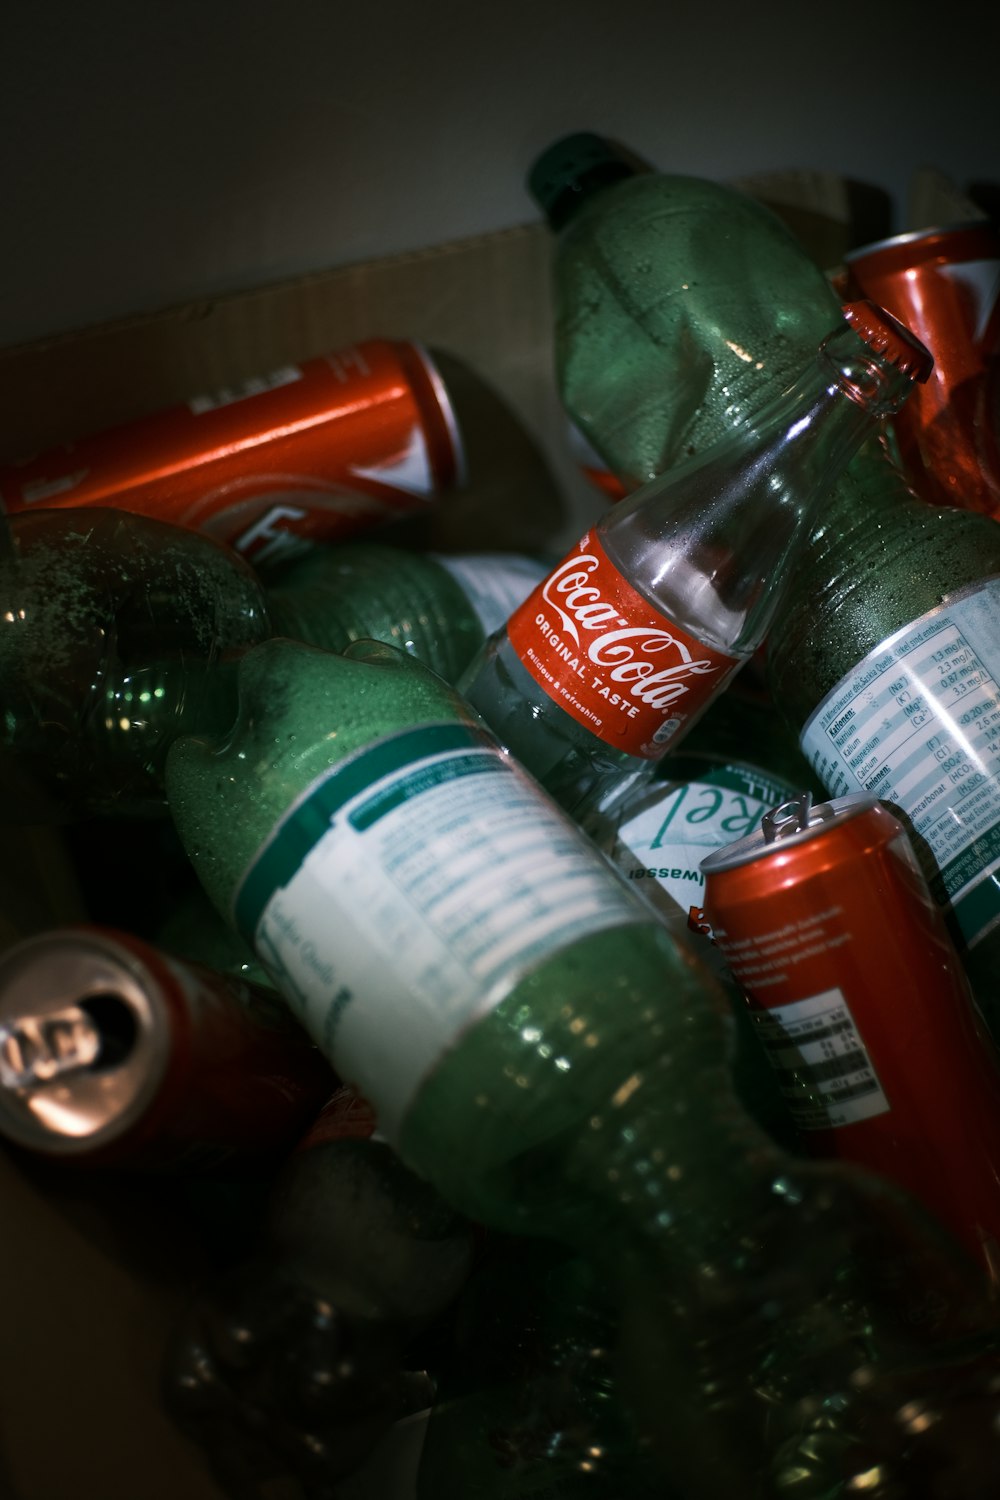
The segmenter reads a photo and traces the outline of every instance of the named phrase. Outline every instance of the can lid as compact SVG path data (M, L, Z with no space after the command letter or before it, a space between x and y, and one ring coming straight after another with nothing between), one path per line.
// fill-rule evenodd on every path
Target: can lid
M637 173L637 167L622 149L600 135L590 132L577 132L559 139L540 154L529 171L527 182L529 192L544 212L552 230L559 231L594 191Z
M463 488L468 481L468 468L464 440L448 386L433 355L423 341L412 339L395 342L394 347L409 380L413 394L420 408L433 480L440 489Z
M842 306L843 315L854 330L873 351L918 383L926 382L933 368L933 358L929 351L911 331L884 308L870 299L855 299Z
M968 240L970 253L995 257L1000 239L1000 222L987 216L978 218L951 221L886 237L855 248L843 256L844 265L853 269L863 266L868 260L881 258L887 251L905 250L915 263L920 257L920 252L926 250L951 257L957 242Z
M741 839L718 849L701 861L700 869L706 876L745 865L779 850L803 844L828 829L832 823L841 822L880 805L879 799L867 792L851 793L823 803L813 803L811 793L806 791L765 813L757 830Z
M0 961L0 1134L28 1148L51 1155L72 1156L93 1151L122 1137L150 1107L166 1068L166 1004L156 980L130 952L108 935L69 927L25 938L8 950Z

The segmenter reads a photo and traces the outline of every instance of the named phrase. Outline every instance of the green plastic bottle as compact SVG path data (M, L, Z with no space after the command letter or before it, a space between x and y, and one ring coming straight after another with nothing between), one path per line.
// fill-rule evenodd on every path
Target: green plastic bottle
M373 545L316 547L266 588L248 563L230 548L202 534L124 510L90 508L25 511L9 519L9 546L0 553L0 761L0 821L56 821L88 816L164 816L166 809L162 780L167 745L176 733L225 728L235 713L230 667L240 651L274 634L287 634L336 651L362 636L398 643L453 681L485 638L545 573L545 564L526 556L491 554L444 557Z
M251 948L231 925L223 919L200 885L196 883L178 897L158 928L156 938L158 944L180 957L206 964L223 973L231 974L273 989L273 982Z
M793 1161L739 1107L730 1080L726 1002L712 977L583 834L500 747L453 689L401 651L363 642L339 656L277 639L247 652L239 666L241 713L225 737L179 739L167 758L167 791L177 828L208 894L253 944L291 1007L336 1067L375 1107L381 1134L462 1214L501 1229L561 1239L595 1261L621 1314L619 1379L641 1434L649 1436L686 1500L746 1491L748 1475L769 1495L787 1443L799 1442L825 1400L848 1412L828 1493L849 1495L856 1476L884 1457L904 1479L954 1440L954 1420L898 1453L898 1380L902 1370L912 1399L932 1399L950 1418L951 1358L996 1349L997 1320L972 1262L898 1189L842 1167ZM1000 1434L985 1418L963 1437L986 1466L1000 1462Z
M789 385L838 317L839 302L827 280L783 222L766 206L737 189L704 178L645 169L628 150L592 132L579 132L556 141L537 158L527 181L553 232L554 353L558 388L570 419L617 476L633 488L710 446Z
M492 1235L458 1302L451 1337L439 1354L435 1396L420 1457L415 1500L439 1500L443 1496L475 1496L477 1500L546 1500L671 1500L673 1493L630 1426L614 1382L613 1357L616 1329L614 1309L591 1261L550 1240Z
M956 507L933 508L898 481L836 496L796 570L792 586L772 631L767 656L767 677L775 702L796 733L817 777L832 796L862 790L873 792L904 819L936 900L942 905L995 1039L1000 1038L1000 522Z
M212 538L148 518L105 508L24 512L8 519L10 547L0 559L0 763L7 785L16 778L21 790L3 798L2 821L51 821L83 813L163 813L162 773L167 747L173 734L198 728L223 729L236 712L229 667L240 650L265 639L270 630L258 580L249 565Z
M326 1496L364 1461L395 1421L431 1400L432 1383L413 1358L421 1335L438 1321L469 1277L474 1231L425 1181L407 1169L385 1142L374 1137L372 1111L352 1091L338 1088L274 1177L242 1256L199 1288L172 1330L160 1371L167 1410L202 1449L227 1493L237 1500L271 1496L274 1481L300 1484L304 1495Z
M386 545L358 543L314 548L269 578L268 602L275 633L339 652L358 639L375 639L403 648L435 669L449 682L454 682L482 644L545 575L546 563L526 555L494 553L448 555L414 551Z

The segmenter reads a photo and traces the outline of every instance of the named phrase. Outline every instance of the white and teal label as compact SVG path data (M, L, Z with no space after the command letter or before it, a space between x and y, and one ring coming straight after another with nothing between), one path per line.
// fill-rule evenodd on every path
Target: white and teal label
M643 909L571 822L541 795L535 783L485 736L463 724L440 724L403 732L357 753L320 778L289 812L254 859L236 895L234 916L301 1022L342 1077L373 1104L382 1134L392 1142L422 1080L460 1033L501 1001L524 973L575 940L602 928L643 920Z
M655 881L686 914L700 904L705 882L699 864L712 852L755 831L764 813L794 796L801 789L748 765L699 761L691 763L692 779L643 786L642 807L632 816L625 815L619 829L615 861L626 876L635 881Z
M832 797L865 789L904 813L935 899L950 910L962 940L971 947L1000 921L1000 579L995 579L927 614L883 644L844 678L810 718L802 734L802 749Z
M527 556L497 553L493 554L446 555L432 554L434 560L451 574L467 598L487 638L505 623L511 614L547 576L553 565Z

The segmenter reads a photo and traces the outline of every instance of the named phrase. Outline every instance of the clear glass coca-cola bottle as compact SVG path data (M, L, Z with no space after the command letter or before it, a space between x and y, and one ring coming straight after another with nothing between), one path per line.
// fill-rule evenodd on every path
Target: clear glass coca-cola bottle
M748 418L741 428L681 467L652 480L608 511L486 642L457 684L511 753L515 754L566 810L579 817L624 776L644 774L689 728L763 642L794 559L833 483L881 418L901 405L914 384L930 373L930 355L902 326L872 302L848 303L844 322L823 340L813 361L792 388Z

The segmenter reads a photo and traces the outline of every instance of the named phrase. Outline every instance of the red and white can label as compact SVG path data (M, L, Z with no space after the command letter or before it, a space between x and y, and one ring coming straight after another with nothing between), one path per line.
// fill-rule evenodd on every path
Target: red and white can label
M659 759L684 723L702 710L741 662L704 644L651 606L614 565L591 529L512 615L507 626L510 643L527 670L558 705L607 744L644 759Z

